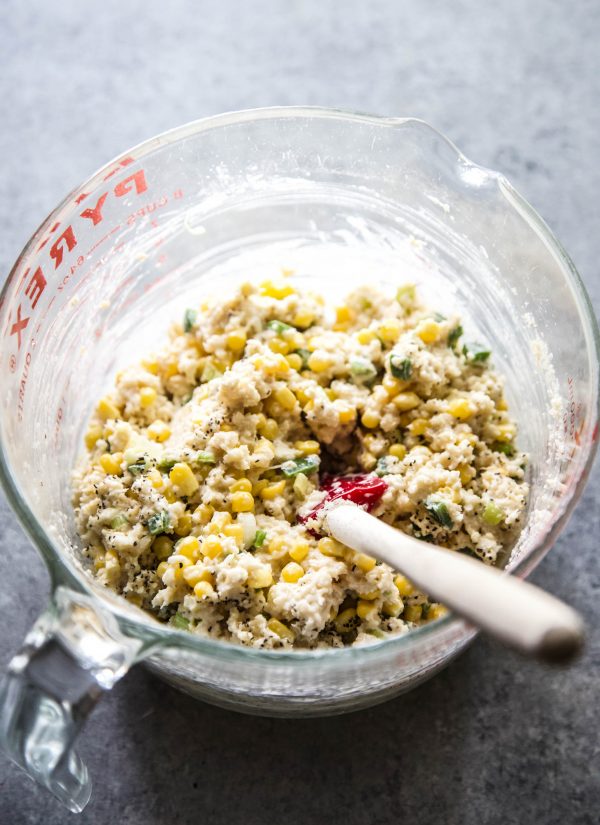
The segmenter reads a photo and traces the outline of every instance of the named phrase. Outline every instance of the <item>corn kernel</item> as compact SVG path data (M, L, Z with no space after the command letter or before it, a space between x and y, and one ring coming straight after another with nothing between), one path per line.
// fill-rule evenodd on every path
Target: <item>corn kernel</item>
M200 580L194 587L194 594L196 598L201 599L210 598L215 596L215 591L213 587L209 582Z
M260 493L261 499L266 500L272 500L283 494L286 484L285 479L277 482L270 484L263 489Z
M142 387L140 390L140 405L144 408L150 407L151 405L155 403L157 397L157 393L155 389L151 387Z
M272 441L276 438L279 432L279 427L277 423L274 419L270 418L259 422L257 429L260 434L264 437Z
M502 397L497 401L496 406L497 410L502 411L504 411L508 410L508 405L505 399Z
M364 328L357 333L357 339L360 344L366 345L373 341L377 336L374 330Z
M403 614L403 618L405 621L417 623L421 619L422 613L422 609L421 605L409 605L405 607Z
M447 613L447 609L443 605L438 603L431 604L431 606L427 614L427 620L435 620L442 617Z
M397 575L394 579L394 583L401 597L408 597L414 593L414 588L410 581L406 577L402 575Z
M380 421L380 416L376 413L372 411L365 411L361 418L361 422L364 427L371 429L375 428L379 425Z
M275 555L279 555L287 551L289 546L289 539L285 536L279 535L273 537L269 542L268 547L269 553Z
M396 321L390 319L380 324L377 330L379 338L386 343L395 343L400 335L401 331L400 324Z
M179 555L181 555L193 561L198 557L200 550L200 543L198 538L194 536L186 536L178 541L175 547L175 552Z
M155 538L152 544L152 550L160 561L166 559L173 553L173 541L168 537L164 535L160 535Z
M335 620L336 631L342 635L352 630L357 625L357 614L355 608L349 608L344 610L338 614Z
M152 439L160 443L165 441L171 436L171 430L162 420L155 420L147 429L147 435Z
M284 581L290 583L296 583L304 574L304 570L301 565L293 561L284 566L281 572L281 576Z
M206 525L210 520L212 516L214 511L211 505L201 504L194 510L194 520L198 522L202 526Z
M382 380L382 384L389 398L393 397L404 390L408 386L410 382L402 380L388 374L386 374Z
M97 412L104 421L111 419L117 419L121 416L119 410L115 404L108 398L104 398L100 400L97 408Z
M163 484L163 478L161 473L155 468L154 468L147 473L146 477L151 483L154 489L160 489Z
M406 447L402 444L395 444L391 445L388 451L389 455L390 455L400 460L404 459L406 452Z
M156 574L157 572L158 577L162 579L164 575L167 571L169 568L169 566L166 561L161 561L158 565L156 569Z
M306 393L304 389L299 388L295 390L296 396L300 404L305 405L310 399L311 401L311 396Z
M371 601L377 599L380 595L380 590L376 589L366 593L360 594L360 598L364 600Z
M174 531L178 536L183 537L188 536L191 531L192 527L192 514L187 512L178 518Z
M174 503L178 500L178 496L172 486L169 483L162 492L162 494L168 503Z
M334 406L337 410L340 423L343 424L351 422L355 420L356 416L356 410L350 405L343 401L339 400L335 402Z
M422 321L417 325L416 334L424 343L429 344L433 343L438 340L440 333L440 327L438 323L432 320L427 319Z
M359 618L365 620L369 618L377 615L378 611L374 604L370 601L361 599L357 602L356 612Z
M244 530L242 524L232 524L225 527L223 532L225 536L232 537L234 538L238 547L242 547L244 543Z
M203 565L199 564L195 564L184 569L182 575L185 582L193 588L201 581L209 583L210 585L214 585L214 575Z
M247 339L246 332L242 330L236 330L229 333L226 338L226 348L233 352L242 352L245 346Z
M421 400L417 394L413 392L400 392L394 396L392 403L401 412L409 411L417 407L421 402Z
M301 370L303 363L301 356L296 353L291 353L286 356L286 359L291 368L297 371Z
M424 435L429 424L428 420L423 418L416 418L408 425L408 429L411 435L415 436L419 436Z
M210 532L216 534L224 531L225 527L232 523L232 517L230 513L226 511L218 511L213 514L210 526L212 528Z
M364 572L369 572L375 567L376 563L376 559L366 554L360 553L355 555L352 562Z
M464 464L460 464L457 468L459 472L462 486L467 486L473 478L475 474L475 470L468 465Z
M177 360L172 360L167 362L164 368L165 377L168 378L172 377L177 374L179 370L178 368L178 364Z
M308 359L308 366L311 371L319 373L328 369L333 365L333 360L327 353L321 354L317 352L313 352Z
M270 631L274 633L282 639L284 639L293 642L295 638L294 632L286 625L277 619L276 618L272 618L267 621L267 626Z
M303 329L310 327L314 321L314 314L307 312L302 312L296 314L292 320L293 326Z
M99 425L93 425L89 427L89 428L85 436L85 442L86 446L90 451L94 449L97 441L103 437L103 428Z
M189 465L183 462L179 462L174 465L169 474L170 481L180 492L183 496L190 496L199 488L199 483Z
M242 491L234 492L231 496L231 508L234 513L249 512L254 511L254 498L251 493Z
M212 559L216 558L222 551L222 544L216 535L208 535L203 539L200 550L202 555L207 556Z
M505 425L500 425L495 428L495 436L496 440L503 442L509 442L514 438L515 434L515 428L513 424L503 424Z
M284 386L275 390L274 396L277 402L285 409L289 411L293 410L296 406L297 400L293 392L289 388Z
M270 587L273 583L272 569L267 565L263 565L248 571L247 584L255 589Z
M283 340L280 338L271 338L267 343L270 350L275 353L286 355L290 352L290 346L288 342Z
M261 283L259 289L261 295L279 300L294 294L295 291L293 287L284 281L274 281L269 279Z
M116 453L112 454L106 453L100 457L100 465L106 474L121 476L123 472L121 465L123 458L123 453Z
M299 563L305 559L309 552L309 545L307 541L300 539L294 545L289 551L289 555L294 561Z
M390 600L384 602L382 606L382 610L384 614L390 617L397 617L402 611L403 607L403 603L398 600Z
M341 324L346 324L350 322L354 317L354 313L352 309L345 305L343 305L336 308L336 323Z
M326 556L330 556L342 558L345 556L345 546L336 540L329 537L323 537L318 542L318 548L321 553Z
M474 414L476 410L473 404L467 398L456 398L458 399L453 399L448 402L448 412L455 418L462 420L466 420Z
M240 491L245 492L251 492L252 488L252 482L246 478L242 478L232 483L229 488L231 492L236 492Z
M309 440L305 441L298 441L294 442L294 449L300 452L304 455L309 455L318 454L320 451L320 445L317 441L313 440Z
M253 483L252 488L252 493L255 497L259 496L263 489L269 485L268 480L264 479L259 479Z
M154 375L158 374L159 370L158 361L151 359L149 360L143 360L141 363L142 367L148 372Z

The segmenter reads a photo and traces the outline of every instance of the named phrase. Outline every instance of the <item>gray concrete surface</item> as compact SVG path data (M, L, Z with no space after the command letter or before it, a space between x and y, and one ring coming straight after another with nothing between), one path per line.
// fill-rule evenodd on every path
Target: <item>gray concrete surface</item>
M573 257L599 310L598 229L600 222L600 6L593 0L480 3L466 0L420 2L304 0L117 2L5 0L0 9L0 271L3 277L34 228L67 191L113 155L151 135L197 117L232 109L275 104L309 103L424 118L452 137L473 160L504 171L543 215ZM525 661L482 639L445 672L413 694L353 716L313 721L282 721L242 717L196 703L137 668L103 701L90 720L80 746L96 781L93 799L78 821L92 824L240 823L270 825L324 822L367 825L407 822L473 825L592 825L600 820L599 766L600 476L596 471L568 527L533 579L581 609L589 626L588 644L582 659L569 670L549 670ZM0 503L0 665L3 669L47 599L48 581L44 568L5 503ZM0 823L65 824L76 820L0 757Z

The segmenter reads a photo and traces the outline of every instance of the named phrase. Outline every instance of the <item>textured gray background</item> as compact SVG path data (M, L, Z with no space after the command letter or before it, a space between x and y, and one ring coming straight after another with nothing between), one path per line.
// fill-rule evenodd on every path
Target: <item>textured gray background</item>
M358 2L258 0L251 2L114 1L4 2L0 9L0 269L3 278L31 232L63 195L109 158L149 136L189 120L222 111L257 106L306 103L425 118L450 136L475 161L502 170L537 208L569 250L599 310L598 229L600 222L600 5L594 0L506 2ZM213 709L186 698L137 668L101 703L88 724L80 746L96 781L93 798L80 823L231 823L272 825L321 822L372 825L406 822L476 825L575 825L598 822L600 808L598 722L600 588L599 521L600 474L596 471L569 526L533 580L582 609L590 628L586 653L570 671L551 671L522 660L486 640L479 640L456 664L415 693L353 716L313 721L282 721L250 718ZM48 586L46 571L5 504L0 501L0 666L2 670L46 601ZM76 819L0 758L0 823L62 825Z

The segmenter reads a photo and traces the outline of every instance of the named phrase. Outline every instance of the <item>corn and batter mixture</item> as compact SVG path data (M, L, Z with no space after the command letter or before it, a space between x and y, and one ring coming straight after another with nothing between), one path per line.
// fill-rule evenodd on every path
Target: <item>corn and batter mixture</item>
M394 296L366 286L353 291L339 307L326 307L321 296L295 286L292 278L241 285L234 293L186 310L182 322L173 324L164 349L118 374L114 391L100 400L86 435L87 460L75 473L74 507L84 550L100 582L174 627L250 646L270 648L340 646L400 633L441 616L444 610L388 566L316 532L311 518L335 476L355 474L358 486L382 480L372 513L412 536L497 564L520 532L527 498L526 456L515 447L516 428L507 411L501 378L489 368L490 352L484 345L465 341L459 319L435 313L420 304L413 285L404 285Z

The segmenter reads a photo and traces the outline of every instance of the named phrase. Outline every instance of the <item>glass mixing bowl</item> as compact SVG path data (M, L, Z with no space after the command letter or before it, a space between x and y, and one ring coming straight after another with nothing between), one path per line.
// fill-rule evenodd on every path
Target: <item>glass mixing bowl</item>
M595 451L598 407L598 330L585 290L570 260L544 223L501 175L470 163L451 143L423 122L306 108L280 108L228 114L193 123L150 140L107 165L66 198L37 231L20 256L1 294L0 323L3 339L0 366L0 475L11 504L49 568L52 584L50 604L11 663L1 693L0 739L12 759L74 810L81 810L91 794L87 770L71 748L75 735L97 698L140 660L166 680L200 699L251 713L292 716L340 713L380 702L421 683L449 662L474 636L475 630L453 614L404 636L357 648L288 652L247 649L168 628L95 583L82 562L71 509L71 471L82 451L82 438L90 412L118 369L156 347L169 322L206 293L223 292L243 276L268 277L283 267L295 270L299 282L317 282L331 296L365 281L390 285L415 280L428 303L462 313L466 329L492 344L496 367L507 376L507 398L520 426L520 444L531 456L531 497L526 525L507 568L524 577L549 549L581 493Z

